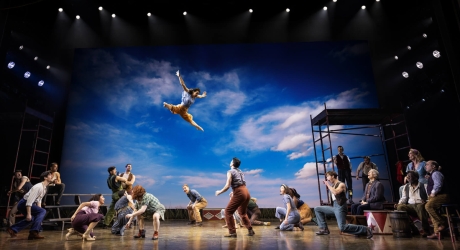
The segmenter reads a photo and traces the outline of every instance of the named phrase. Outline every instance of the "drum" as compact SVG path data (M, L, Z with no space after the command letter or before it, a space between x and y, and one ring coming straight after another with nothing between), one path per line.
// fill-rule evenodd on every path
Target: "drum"
M390 213L390 219L392 228L393 236L393 237L398 238L411 238L412 236L409 217L406 211L393 211L391 212Z
M392 211L386 210L364 210L364 215L366 216L367 220L367 226L372 230L374 234L378 234L389 235L394 234L392 233L390 220L388 214L388 213Z

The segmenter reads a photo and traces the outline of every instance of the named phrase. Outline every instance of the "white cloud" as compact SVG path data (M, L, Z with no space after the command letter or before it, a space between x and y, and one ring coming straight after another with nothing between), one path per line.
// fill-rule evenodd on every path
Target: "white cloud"
M153 178L147 176L141 175L136 174L136 178L135 185L138 184L144 187L145 188L153 186L156 182Z
M314 162L308 162L304 164L304 166L296 173L295 174L296 178L301 179L305 179L317 175L316 167L316 163Z

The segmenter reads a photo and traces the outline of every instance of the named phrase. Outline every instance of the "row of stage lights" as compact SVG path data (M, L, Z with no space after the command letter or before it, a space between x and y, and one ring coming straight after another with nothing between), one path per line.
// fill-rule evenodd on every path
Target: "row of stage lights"
M12 61L7 64L8 69L12 69L14 68L16 64L16 63ZM27 70L24 74L24 78L28 79L31 75L32 74L28 71ZM44 81L42 80L41 79L38 83L38 87L39 85L40 87L44 85ZM21 50L25 47L22 45L20 47L19 45L19 50ZM34 56L34 61L36 61L38 60L38 56L36 56L35 58ZM50 69L50 65L47 65L46 68L47 69L49 70Z
M435 58L440 58L441 56L440 52L438 50L434 50L433 53L432 53ZM424 68L423 67L423 63L421 62L416 62L416 67L420 69ZM408 78L409 76L409 75L405 70L402 74L402 75L404 78ZM428 37L426 33L423 33L422 36L423 38L427 38ZM397 60L400 58L396 55L394 56L395 60ZM410 50L412 49L411 46L407 46L407 49Z
M361 8L362 10L366 9L366 7L364 4ZM102 11L103 9L102 5L101 7L98 7L99 11ZM322 9L326 11L328 9L325 5ZM59 12L63 12L63 8L59 8L58 10ZM80 15L76 15L76 19L80 19L81 18ZM290 9L288 8L286 8L286 12L290 12ZM187 13L185 10L183 13L184 16L188 14ZM146 15L150 17L152 15L150 12ZM116 16L116 14L112 14L112 18L115 18ZM249 9L249 12L252 13L253 13L253 9ZM333 2L337 2L337 0L333 0ZM376 0L376 2L380 2L380 0Z

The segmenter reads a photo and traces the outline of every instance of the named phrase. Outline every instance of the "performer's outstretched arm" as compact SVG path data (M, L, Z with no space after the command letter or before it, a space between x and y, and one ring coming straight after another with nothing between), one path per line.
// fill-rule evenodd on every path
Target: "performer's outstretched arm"
M189 90L186 86L179 72L179 69L176 73L177 77L178 76L180 83L184 90L184 91L189 92Z
M206 91L204 91L202 95L198 95L197 98L202 98L206 97Z

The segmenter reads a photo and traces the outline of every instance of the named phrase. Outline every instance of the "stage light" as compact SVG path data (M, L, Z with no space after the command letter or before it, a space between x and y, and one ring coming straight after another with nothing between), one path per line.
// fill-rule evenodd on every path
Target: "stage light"
M148 15L146 16L149 16L150 18L151 14L150 12L146 14Z
M380 2L380 0L376 0L376 2Z
M423 64L421 62L417 62L416 64L417 68L422 69L423 68Z
M394 60L398 60L399 59L398 56L393 57L396 59Z
M10 69L14 68L15 64L14 62L9 62L8 65L9 70Z
M101 12L103 9L103 7L101 6L98 8Z
M287 7L286 12L290 12L290 9L288 8Z
M38 59L37 55L35 58L34 56L34 60L37 61Z
M114 14L112 14L112 18L115 18L117 16Z
M31 74L31 73L27 71L27 72L24 73L24 78L29 78Z
M410 75L406 72L403 72L402 74L404 78L408 78L409 76Z
M323 6L323 10L327 10L327 9L326 5L324 8Z
M50 69L50 65L47 65L46 69Z
M253 13L253 10L251 9L248 10L250 11L248 12Z
M76 19L80 19L80 16L78 15L76 15Z
M422 102L425 102L425 99L423 97Z
M427 38L427 34L423 33L425 34L421 35L425 38Z
M337 0L333 0L333 2L337 2Z
M59 8L58 11L61 12L64 10L61 8Z
M41 79L38 83L38 87L39 85L40 87L44 85L44 81L42 80Z
M408 106L405 107L408 109L410 109L410 107Z
M411 46L407 46L407 49L410 50L411 50Z
M23 45L20 45L19 48L19 50L22 50L23 49Z
M183 14L184 16L187 15L187 12L184 11Z
M445 90L441 89L441 93L444 93L444 91Z
M366 6L363 5L361 8L364 10L365 8L366 10Z
M433 55L435 58L439 58L441 56L439 51L435 50L433 51Z

